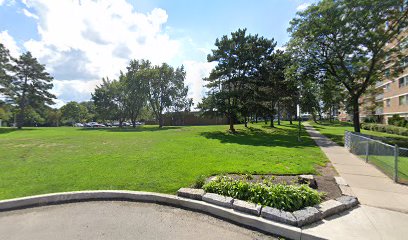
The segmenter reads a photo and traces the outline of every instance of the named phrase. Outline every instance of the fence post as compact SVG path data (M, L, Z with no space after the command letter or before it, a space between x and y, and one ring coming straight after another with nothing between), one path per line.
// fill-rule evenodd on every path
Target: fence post
M365 158L366 162L368 162L369 154L369 142L367 139L366 144L366 160Z
M398 182L398 161L399 149L398 145L395 145L394 150L394 182Z

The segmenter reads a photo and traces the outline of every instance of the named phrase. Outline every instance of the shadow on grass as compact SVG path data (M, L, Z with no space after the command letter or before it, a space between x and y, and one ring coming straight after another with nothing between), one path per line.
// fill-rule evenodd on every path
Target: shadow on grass
M8 127L5 128L1 127L0 130L0 134L5 134L17 131L29 131L36 130L38 129L27 128L29 129L25 128L20 129Z
M159 131L172 130L179 129L182 127L174 126L166 126L161 128L157 127L149 127L139 126L135 128L131 127L125 127L121 128L117 127L113 127L95 128L82 128L79 130L84 131L96 131L115 132L154 132Z
M298 142L297 137L297 131L285 129L277 128L272 128L265 126L265 128L269 128L271 130L267 131L262 129L256 128L251 127L246 130L242 130L238 131L234 134L224 131L219 131L203 132L199 134L206 138L211 139L215 139L220 140L221 143L232 143L244 145L261 146L277 146L298 148L309 147L315 146L314 142L302 137L303 142ZM305 134L302 130L302 136L305 136Z

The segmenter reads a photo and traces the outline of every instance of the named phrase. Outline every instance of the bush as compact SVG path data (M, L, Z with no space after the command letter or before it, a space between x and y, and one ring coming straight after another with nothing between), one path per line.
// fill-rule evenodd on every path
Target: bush
M313 189L306 185L296 185L274 184L271 181L265 180L261 183L252 183L242 180L237 180L227 177L219 177L214 181L212 181L204 185L203 188L206 192L216 193L222 195L231 197L246 201L248 201L265 206L268 206L287 211L295 211L305 207L315 205L321 202L324 194Z
M369 117L364 118L364 123L377 123L378 121L378 119L377 118L373 116L369 116Z
M388 120L388 124L391 125L395 126L404 127L408 126L408 121L404 118L399 116L399 115L396 114L394 115L390 118Z
M380 132L385 132L387 133L400 135L404 136L408 136L408 128L395 126L390 125L378 124L368 123L364 123L360 125L363 129L368 130Z

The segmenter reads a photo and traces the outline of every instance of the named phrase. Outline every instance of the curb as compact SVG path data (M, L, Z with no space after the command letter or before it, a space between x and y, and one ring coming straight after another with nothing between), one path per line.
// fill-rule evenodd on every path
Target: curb
M98 191L87 191L67 192L39 195L0 201L0 212L24 208L73 202L101 200L120 200L142 202L155 203L188 209L212 215L244 226L271 234L293 239L303 239L301 228L291 226L271 221L230 209L228 209L201 201L184 198L171 195L147 192L129 191L103 190ZM308 234L304 236L308 239L322 239Z

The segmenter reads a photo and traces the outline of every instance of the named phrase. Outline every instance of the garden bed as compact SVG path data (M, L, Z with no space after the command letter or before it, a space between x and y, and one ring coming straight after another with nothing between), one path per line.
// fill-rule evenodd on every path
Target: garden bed
M277 184L299 185L299 175L248 175L232 174L228 174L224 176L230 177L237 180L241 179L252 183L261 182L265 180L271 181L272 183ZM331 173L330 176L323 176L313 175L313 177L316 181L317 185L316 191L323 193L322 200L326 200L338 198L338 197L342 196L342 193L334 178L334 177ZM214 177L206 178L206 183L215 178Z
M342 178L330 176L297 175L285 176L263 175L244 175L231 174L227 175L209 177L205 182L201 181L204 185L195 183L197 188L183 188L178 191L178 196L199 200L226 208L278 222L299 227L301 227L323 219L351 208L358 204L358 199L352 195L348 186Z

